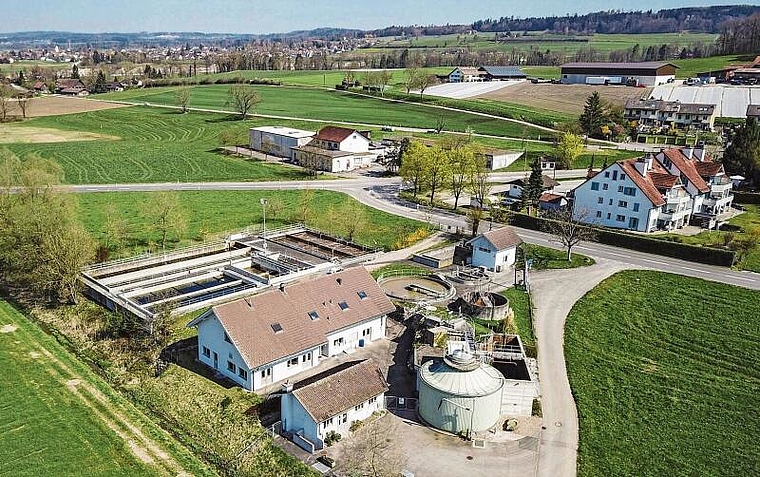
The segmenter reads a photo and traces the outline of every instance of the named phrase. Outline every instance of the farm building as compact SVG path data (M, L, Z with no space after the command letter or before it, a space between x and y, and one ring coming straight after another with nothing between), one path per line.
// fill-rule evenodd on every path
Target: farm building
M522 80L527 78L527 74L522 71L519 67L513 66L482 66L478 69L484 81Z
M487 168L491 170L496 170L508 167L510 165L523 156L523 152L519 151L513 151L497 150L489 150L484 153Z
M305 145L310 142L316 133L312 131L301 130L283 126L264 126L250 129L250 145L252 149L268 154L285 158L291 158L291 148Z
M450 83L473 82L482 81L483 79L482 75L478 68L472 67L455 67L447 76L447 81Z
M639 63L567 63L561 66L561 83L566 84L613 84L654 86L666 83L675 79L675 72L678 66L667 62L643 62Z
M712 104L705 104L683 103L676 101L646 100L637 100L633 99L626 102L624 115L627 120L637 122L639 126L648 128L673 127L681 129L692 129L709 131L713 129L716 113L716 106Z
M375 362L371 360L349 363L349 367L340 370L332 369L325 372L323 378L312 381L301 387L297 384L294 388L286 385L281 401L281 418L283 430L291 434L295 443L312 453L323 448L326 435L332 431L345 436L355 421L362 421L370 417L374 412L385 409L385 393L388 388L384 375Z
M361 347L385 336L386 315L394 311L395 307L365 268L359 267L333 274L309 279L222 305L214 307L186 325L198 328L198 360L248 390L254 391L289 378L318 365L321 360Z
M474 267L484 267L497 273L505 271L515 263L516 257L516 248L523 242L511 227L503 227L498 229L481 234L467 242L467 245L472 248L472 255L470 264Z

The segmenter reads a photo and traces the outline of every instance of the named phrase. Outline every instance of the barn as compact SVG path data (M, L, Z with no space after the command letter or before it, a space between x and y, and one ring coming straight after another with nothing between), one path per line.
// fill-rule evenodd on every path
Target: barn
M567 63L561 66L561 83L566 84L613 84L655 86L675 80L675 72L678 66L668 62L640 62L638 63Z

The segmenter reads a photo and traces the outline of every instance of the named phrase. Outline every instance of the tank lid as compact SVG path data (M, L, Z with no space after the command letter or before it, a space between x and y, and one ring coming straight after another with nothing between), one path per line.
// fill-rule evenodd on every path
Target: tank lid
M479 367L480 363L476 356L462 349L457 349L448 354L444 358L444 362L452 368L462 371L471 371Z

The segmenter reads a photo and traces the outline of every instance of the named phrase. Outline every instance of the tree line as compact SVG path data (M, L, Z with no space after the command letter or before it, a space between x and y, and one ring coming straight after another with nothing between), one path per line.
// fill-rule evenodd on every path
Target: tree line
M756 13L746 18L731 20L723 24L717 44L722 54L757 54L760 50L760 13Z

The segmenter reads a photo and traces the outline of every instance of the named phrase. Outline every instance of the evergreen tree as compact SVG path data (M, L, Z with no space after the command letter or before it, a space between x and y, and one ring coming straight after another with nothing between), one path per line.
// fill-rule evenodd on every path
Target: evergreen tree
M584 133L592 137L599 137L601 133L601 128L607 120L607 113L605 110L598 92L594 91L587 99L583 112L579 118L579 124Z
M78 66L75 63L72 68L71 78L74 79L80 79L79 70Z
M525 186L522 195L522 200L526 205L531 206L537 203L543 191L543 177L540 159L539 157L535 157L531 164L531 173L528 179L528 182Z
M737 129L730 144L726 150L723 157L723 163L728 172L733 173L739 173L743 175L747 178L752 178L756 181L760 180L760 126L754 118L748 118L746 124Z
M98 71L95 82L93 86L93 93L104 93L107 91L106 84L106 77L102 71Z

